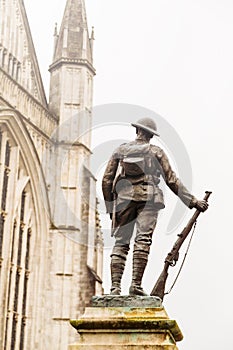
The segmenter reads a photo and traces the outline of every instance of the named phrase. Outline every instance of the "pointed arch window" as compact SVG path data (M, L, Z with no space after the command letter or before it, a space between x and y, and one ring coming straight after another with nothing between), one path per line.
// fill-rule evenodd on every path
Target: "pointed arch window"
M1 61L2 65L3 70L5 68L5 64L6 60L7 50L5 49L3 49L2 58L2 63Z
M3 173L3 183L2 187L1 204L0 223L0 253L1 260L2 262L2 257L3 239L4 228L6 213L6 202L8 186L9 175L10 167L9 169L10 159L10 148L9 141L7 141L5 145L5 157ZM0 148L2 151L2 133L1 136L1 144Z
M25 203L26 193L27 192L23 191L21 196L20 215L19 229L17 253L17 267L15 279L14 293L13 310L12 332L11 335L11 350L14 350L15 348L18 324L21 321L21 325L24 321L25 324L25 320L21 314L21 320L20 320L18 316L20 315L19 304L19 288L21 283L22 285L22 272L23 268L22 259L22 245L23 245L25 222L24 223L25 211ZM23 291L22 296L23 297L27 298L27 297ZM27 302L23 298L22 303L22 304ZM22 341L20 338L20 342L23 342L23 338ZM22 330L22 325L21 328Z
M0 254L2 265L0 278L4 281L4 298L0 302L2 308L1 311L4 316L2 336L4 340L4 349L9 350L24 350L28 343L30 336L28 324L28 307L29 289L31 274L31 248L34 237L33 233L35 229L36 217L35 209L31 184L19 147L9 133L6 128L0 128L0 210Z
M24 280L23 285L23 298L21 316L22 314L22 319L20 335L20 350L23 350L24 346L25 334L26 318L27 318L26 314L27 308L27 297L28 285L29 273L30 275L29 266L30 246L31 235L32 231L31 228L28 228L27 233L26 249L25 262Z
M21 65L18 61L16 69L16 81L20 81L20 75L21 69Z

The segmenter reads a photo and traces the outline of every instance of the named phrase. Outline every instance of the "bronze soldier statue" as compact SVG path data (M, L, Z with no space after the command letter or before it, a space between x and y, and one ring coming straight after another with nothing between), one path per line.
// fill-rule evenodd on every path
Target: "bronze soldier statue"
M120 145L114 152L108 163L103 177L102 186L103 194L106 206L107 212L112 220L113 233L115 237L115 243L111 255L111 278L112 282L110 295L120 295L121 291L121 280L124 270L126 260L130 245L130 241L133 234L134 227L136 224L136 234L133 252L133 263L132 282L129 291L129 295L138 295L142 296L147 295L141 286L142 279L147 263L153 234L156 224L159 210L164 209L163 192L158 186L162 175L168 187L182 200L184 204L190 208L194 207L201 211L205 211L208 207L207 201L203 200L198 200L189 192L178 178L172 169L168 159L165 153L160 147L150 144L150 140L154 135L158 136L156 124L151 118L143 118L132 124L136 129L136 139L134 141Z

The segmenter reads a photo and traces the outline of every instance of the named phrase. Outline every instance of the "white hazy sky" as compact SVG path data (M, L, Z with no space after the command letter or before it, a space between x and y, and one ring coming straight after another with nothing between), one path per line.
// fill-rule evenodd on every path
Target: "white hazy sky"
M179 345L179 350L210 350L229 349L232 339L232 260L233 233L232 226L232 167L233 65L233 0L143 0L86 0L89 27L94 25L96 34L95 51L95 66L97 70L94 91L94 105L100 105L106 103L128 103L146 107L160 114L176 129L187 148L192 164L194 182L193 193L201 198L206 189L213 191L209 211L200 218L193 244L181 276L174 291L165 300L164 304L170 316L177 320L186 338ZM60 24L66 0L33 1L25 0L27 11L46 91L48 91L49 76L47 71L52 55L54 22ZM166 208L155 234L151 255L156 256L150 261L144 280L145 289L149 291L161 270L163 259L176 238L175 233L170 238L163 234L168 211ZM107 272L104 286L109 287ZM124 284L127 292L128 283L125 275ZM108 252L106 248L106 266L108 266ZM187 218L191 216L191 212L187 212Z

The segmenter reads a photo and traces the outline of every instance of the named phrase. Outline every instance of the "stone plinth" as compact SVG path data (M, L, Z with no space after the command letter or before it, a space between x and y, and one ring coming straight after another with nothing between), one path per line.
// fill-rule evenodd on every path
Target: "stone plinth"
M184 338L175 320L170 320L159 299L155 297L118 297L106 296L101 297L93 298L93 306L86 309L84 314L79 320L71 320L72 326L77 330L79 337L77 344L69 346L69 350L134 350L144 349L149 350L178 350L176 343ZM127 302L128 306L126 306L126 298L128 298ZM105 304L108 306L103 306Z

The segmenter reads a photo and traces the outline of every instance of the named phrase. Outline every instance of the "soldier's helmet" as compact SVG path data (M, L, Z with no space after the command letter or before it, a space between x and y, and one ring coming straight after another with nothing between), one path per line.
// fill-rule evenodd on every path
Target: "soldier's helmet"
M131 123L131 125L137 128L140 128L154 135L159 136L159 134L157 132L157 128L156 124L153 119L147 117L139 119L136 123Z

